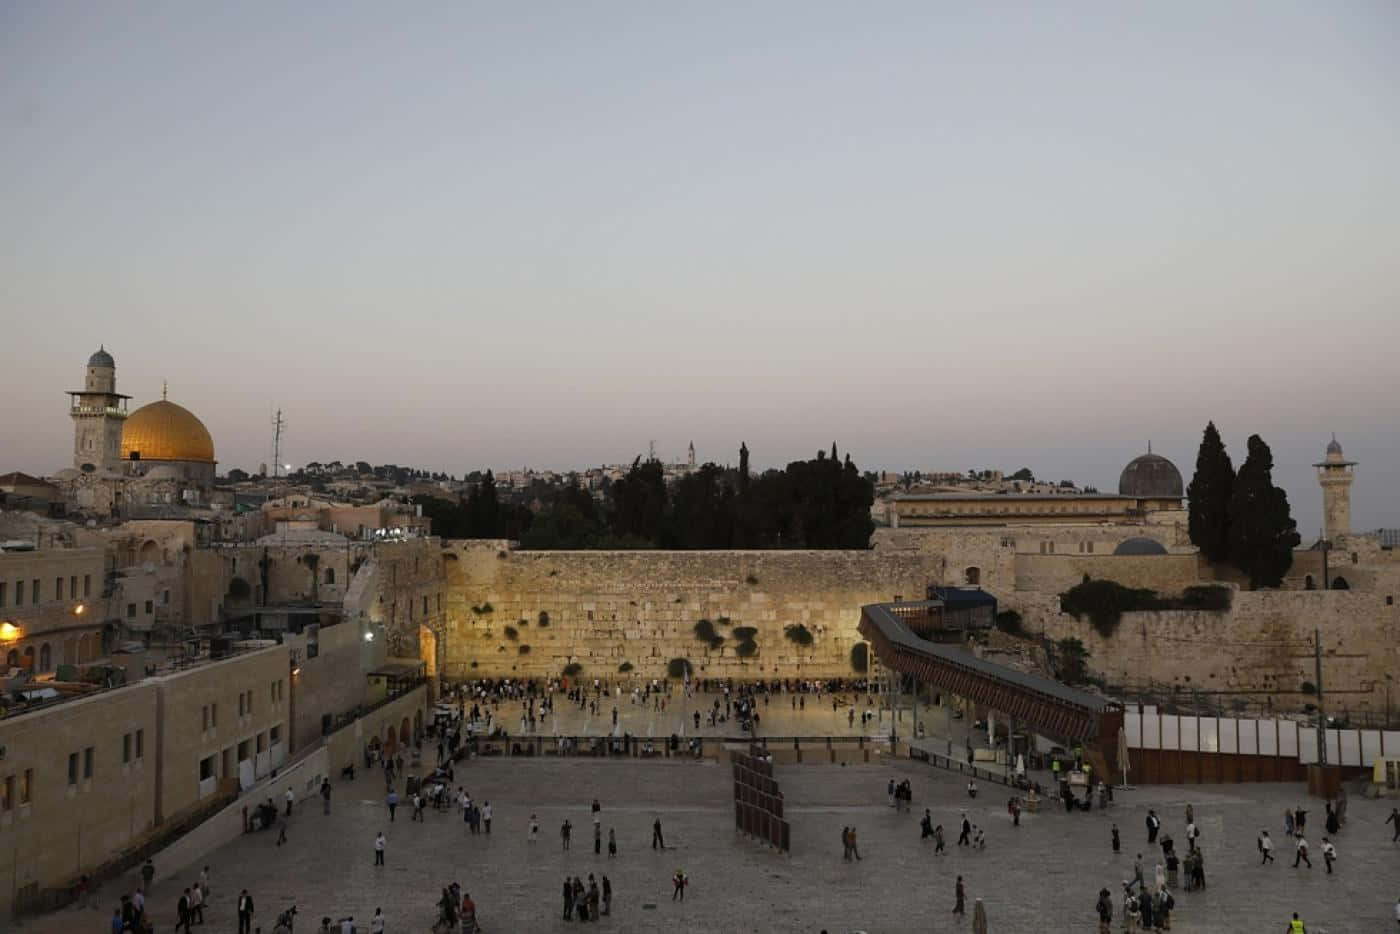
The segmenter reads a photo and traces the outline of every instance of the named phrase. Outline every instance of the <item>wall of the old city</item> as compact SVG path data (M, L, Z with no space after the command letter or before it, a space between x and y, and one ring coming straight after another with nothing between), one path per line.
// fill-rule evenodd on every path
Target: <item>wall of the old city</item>
M830 677L851 675L849 652L860 639L857 629L861 605L895 598L922 599L929 583L938 580L941 568L936 557L916 552L792 551L667 552L659 551L540 552L514 551L504 542L453 542L448 550L447 638L440 641L444 673L451 677L556 675L570 662L582 664L584 677L618 677L619 664L632 662L634 677L663 677L670 658L689 657L699 677ZM757 655L740 659L732 635L718 651L697 640L692 629L700 618L731 621L716 627L722 635L744 625L757 628ZM785 625L803 623L815 637L812 646L800 648L784 637ZM505 635L507 625L518 629L515 640ZM548 614L549 626L540 627L540 613Z
M1015 560L1015 589L1025 591L1062 592L1078 584L1085 578L1114 581L1126 587L1173 591L1199 583L1198 558L1195 554L1170 554L1150 556L1099 554L1017 554Z

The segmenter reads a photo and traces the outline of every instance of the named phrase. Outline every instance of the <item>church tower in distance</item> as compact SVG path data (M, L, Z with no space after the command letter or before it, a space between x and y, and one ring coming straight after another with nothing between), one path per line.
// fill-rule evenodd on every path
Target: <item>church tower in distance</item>
M99 467L114 471L120 468L123 423L127 417L127 396L115 392L115 362L104 346L92 355L87 363L83 390L70 391L70 415L75 424L74 447L74 468L81 470L91 470Z
M1328 540L1351 534L1350 503L1350 488L1353 482L1355 462L1346 460L1341 447L1334 434L1332 440L1327 446L1324 461L1314 465L1318 470L1318 479L1323 491L1323 537Z

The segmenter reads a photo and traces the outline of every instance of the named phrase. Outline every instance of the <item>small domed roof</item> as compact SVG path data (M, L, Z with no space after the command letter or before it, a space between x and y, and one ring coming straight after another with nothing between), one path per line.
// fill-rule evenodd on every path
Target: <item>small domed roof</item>
M1326 448L1326 453L1331 454L1342 455L1343 451L1341 446L1334 435Z
M99 350L91 355L88 362L88 366L103 367L107 367L111 368L115 366L114 359L109 353L105 351L105 344Z
M193 413L178 405L163 399L143 406L131 413L123 426L121 456L123 460L131 460L134 453L141 461L179 461L215 464L215 454L212 438L204 425Z
M1138 556L1157 555L1168 555L1167 549L1158 541L1144 537L1135 537L1122 541L1114 550L1113 555L1134 555Z
M1136 457L1125 467L1120 476L1119 491L1120 495L1142 498L1179 498L1183 496L1183 482L1180 472L1169 459L1150 452Z

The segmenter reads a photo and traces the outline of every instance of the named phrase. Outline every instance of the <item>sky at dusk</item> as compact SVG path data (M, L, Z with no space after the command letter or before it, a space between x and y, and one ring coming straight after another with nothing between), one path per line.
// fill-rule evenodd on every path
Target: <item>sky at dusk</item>
M740 439L764 468L837 444L864 468L947 470L1000 466L1114 489L1121 466L1151 443L1190 476L1203 424L1214 418L1238 464L1251 432L1269 441L1304 537L1317 534L1321 503L1312 468L1333 431L1359 465L1352 506L1357 528L1400 525L1400 12L1392 2L958 4L936 3L111 3L17 0L0 7L0 469L48 473L72 464L66 390L78 388L87 356L105 343L134 406L159 398L161 383L210 427L222 469L270 460L271 409L287 414L286 461L371 460L460 473L478 467L563 469L629 460L655 439L659 455L679 459L692 438L701 459L735 463Z

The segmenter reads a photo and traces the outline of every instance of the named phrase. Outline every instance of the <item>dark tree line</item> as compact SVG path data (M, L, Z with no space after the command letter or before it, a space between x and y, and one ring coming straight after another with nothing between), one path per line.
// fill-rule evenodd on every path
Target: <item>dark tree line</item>
M741 446L738 470L708 463L668 484L660 461L636 459L625 476L608 486L603 502L574 484L532 491L539 509L501 503L489 471L461 505L430 497L415 497L433 521L434 532L448 538L512 538L533 549L650 548L679 549L865 549L874 527L870 514L874 488L847 456L843 462L834 444L829 452L754 476L749 471L747 446Z
M1188 526L1191 540L1212 563L1228 563L1250 577L1251 587L1279 586L1291 566L1294 549L1301 541L1284 491L1272 483L1273 458L1269 447L1257 434L1248 438L1246 459L1236 473L1216 427L1211 421L1206 427L1198 453L1195 473L1187 491L1189 499Z

